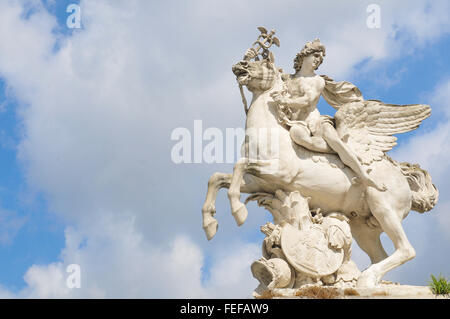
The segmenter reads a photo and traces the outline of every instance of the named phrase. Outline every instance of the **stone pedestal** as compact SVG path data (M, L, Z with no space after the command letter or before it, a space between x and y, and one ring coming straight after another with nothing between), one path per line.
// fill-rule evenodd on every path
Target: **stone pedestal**
M404 285L383 281L379 286L371 288L357 288L350 285L341 287L317 285L305 285L300 288L295 288L291 289L283 288L265 289L258 287L252 295L257 299L280 299L284 298L291 299L364 299L368 298L373 299L450 299L449 296L439 295L433 294L429 287L421 286L414 286Z

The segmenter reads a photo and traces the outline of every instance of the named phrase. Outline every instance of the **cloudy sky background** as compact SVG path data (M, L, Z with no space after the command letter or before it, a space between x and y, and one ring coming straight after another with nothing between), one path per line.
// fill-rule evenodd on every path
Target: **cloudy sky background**
M424 215L412 212L402 224L418 256L384 278L406 284L427 285L431 273L450 276L450 137L449 1L378 1L381 11L381 29L369 29L366 24L368 1L172 1L102 0L76 1L0 0L0 297L46 298L51 297L119 297L174 298L249 297L258 283L252 278L249 265L261 255L259 226L270 220L270 215L253 203L249 204L249 219L239 229L231 216L225 190L220 192L217 201L218 235L208 243L201 228L201 207L205 197L208 178L214 171L231 172L232 164L174 164L170 155L175 141L169 139L174 128L183 127L193 131L194 120L202 119L204 127L233 128L245 126L242 104L231 67L258 36L257 25L276 28L282 47L274 49L277 65L291 73L293 58L306 41L319 37L328 49L325 60L319 71L337 80L349 80L356 84L366 97L396 104L425 103L432 105L433 114L418 131L399 136L399 145L390 153L395 159L418 163L430 172L440 192L440 201L434 210ZM82 29L73 30L66 27L66 6L78 2L82 10ZM81 289L69 289L66 285L68 264L79 264L81 268ZM362 270L369 265L368 257L354 245L354 258ZM332 109L322 101L319 106L322 113L332 114ZM394 249L384 234L382 240L389 253Z

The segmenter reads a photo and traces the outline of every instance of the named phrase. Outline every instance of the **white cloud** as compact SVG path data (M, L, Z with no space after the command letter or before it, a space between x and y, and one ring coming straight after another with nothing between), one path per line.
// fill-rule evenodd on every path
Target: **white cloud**
M65 284L65 280L66 276L60 263L56 263L45 266L38 266L34 265L30 267L24 277L25 282L28 285L25 291L21 292L19 295L30 298L63 298L69 296L70 291Z
M205 168L175 166L170 161L170 130L178 126L191 125L194 118L211 119L218 125L242 126L243 120L240 98L230 68L255 38L257 25L264 21L267 27L277 27L282 46L274 51L280 64L290 71L293 56L307 40L319 35L328 48L323 72L339 79L353 73L353 66L364 60L389 61L408 51L434 41L448 30L448 17L442 13L447 2L433 1L425 11L423 2L381 2L383 27L376 31L365 27L367 1L343 5L334 1L300 4L296 1L273 2L257 5L240 1L222 2L212 6L206 1L192 1L171 9L165 4L146 1L100 1L81 1L84 30L76 30L71 37L62 40L60 51L54 52L56 20L34 1L37 11L27 20L21 19L22 7L20 2L7 1L0 3L0 73L21 104L20 110L23 132L19 153L29 184L44 195L53 213L67 223L66 247L61 254L61 260L49 265L33 265L24 277L28 287L20 293L32 297L124 297L248 296L255 284L249 273L249 263L257 255L255 245L243 244L245 236L233 239L243 247L234 246L224 255L213 254L210 282L202 282L204 239L201 233L200 210L206 183ZM64 285L65 265L79 262L85 275L82 289L68 291ZM229 246L227 236L219 236L210 244L216 249ZM231 227L231 217L223 214L219 222ZM397 40L398 26L406 34ZM231 235L233 230L220 227L220 231ZM229 209L219 204L218 211Z
M15 297L13 293L12 293L7 289L1 286L0 287L0 299L11 299Z
M235 244L231 253L229 248L226 254L220 253L213 259L209 279L202 281L202 268L204 264L204 257L200 247L184 236L178 236L167 245L161 244L157 246L144 240L138 233L130 222L115 222L108 218L102 228L98 234L91 234L85 243L81 243L81 234L73 229L66 230L66 247L61 255L61 261L46 265L32 265L24 276L27 287L16 294L9 293L5 290L3 294L6 297L42 298L139 298L144 296L148 298L174 298L249 297L251 292L257 285L250 272L249 265L260 253L260 246L241 243L239 248ZM69 275L66 271L67 265L72 263L79 264L81 268L81 288L69 289L66 284Z
M433 112L432 116L436 119L439 118L438 124L426 133L419 134L410 139L406 144L394 151L393 157L401 161L405 161L418 163L431 174L434 183L437 187L440 193L439 201L434 211L432 211L433 217L436 218L443 234L449 239L450 220L447 207L450 207L450 199L448 195L450 191L450 113L450 80L446 80L438 84L434 90L427 95Z
M261 258L261 249L260 245L252 244L246 244L239 247L232 247L235 249L230 249L232 253L228 252L217 258L218 262L211 267L211 274L206 284L208 293L208 298L250 298L253 291L258 285L257 280L253 278L250 269L251 263L257 259Z

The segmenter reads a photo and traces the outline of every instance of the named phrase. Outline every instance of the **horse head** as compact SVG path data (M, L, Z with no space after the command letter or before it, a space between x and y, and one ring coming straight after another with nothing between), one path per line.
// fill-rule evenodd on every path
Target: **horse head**
M239 84L247 87L250 92L255 93L261 93L270 90L273 86L279 74L279 72L273 63L266 59L259 61L241 61L236 64L232 67L232 71L236 76Z

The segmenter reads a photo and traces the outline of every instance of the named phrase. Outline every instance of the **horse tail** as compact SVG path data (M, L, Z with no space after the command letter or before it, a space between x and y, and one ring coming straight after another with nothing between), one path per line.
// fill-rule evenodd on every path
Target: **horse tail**
M423 213L431 210L436 204L438 199L439 193L436 187L432 182L431 177L427 171L422 169L418 164L412 164L405 162L401 163L395 163L400 166L400 168L403 174L407 179L410 188L412 193L412 205L411 209L420 213Z

